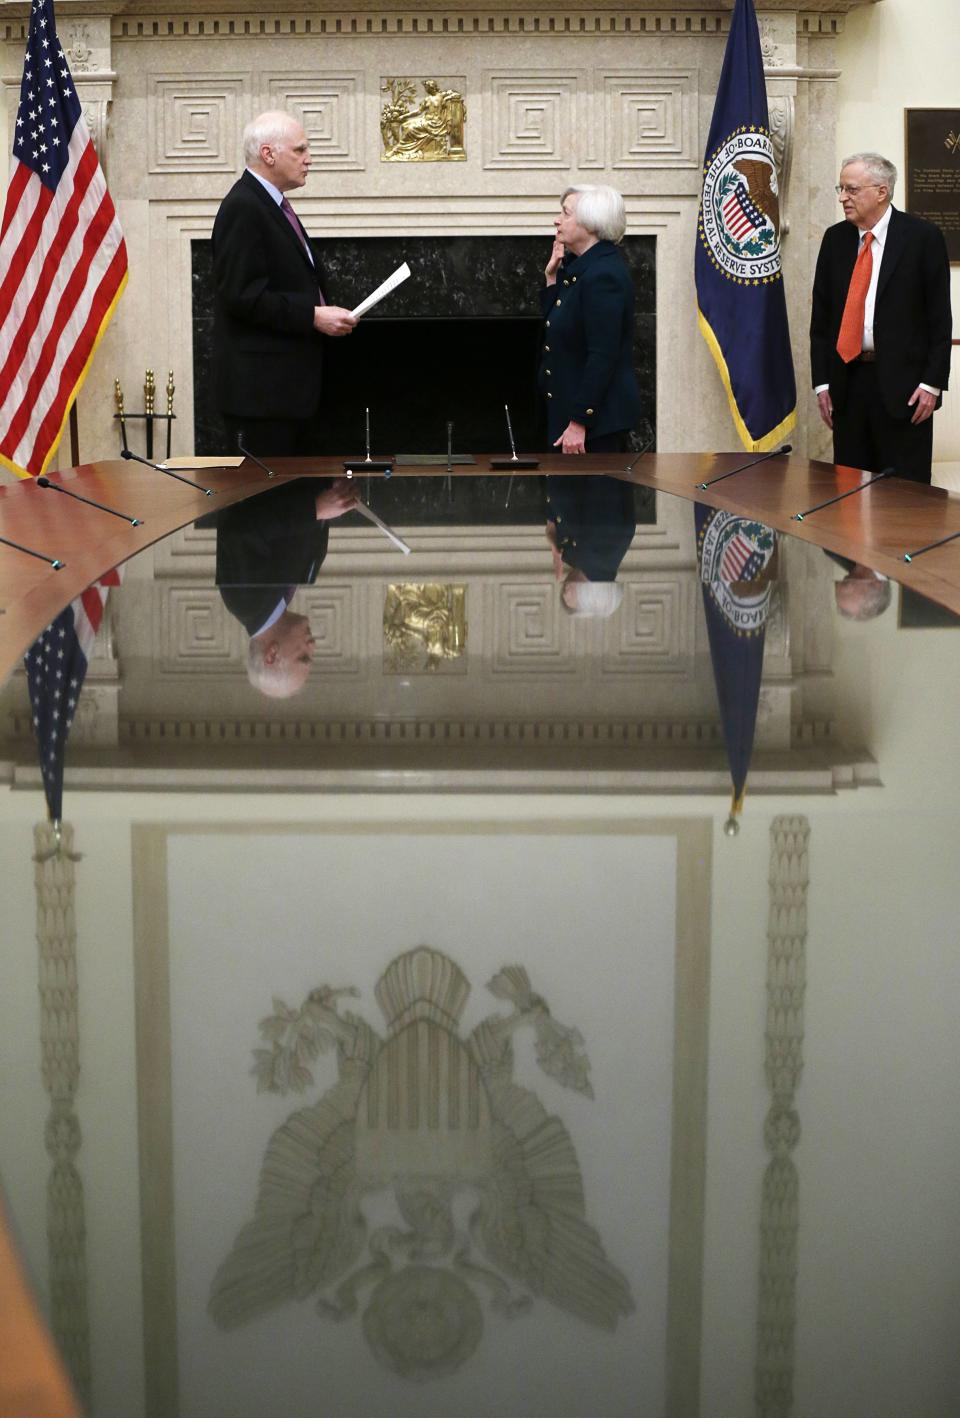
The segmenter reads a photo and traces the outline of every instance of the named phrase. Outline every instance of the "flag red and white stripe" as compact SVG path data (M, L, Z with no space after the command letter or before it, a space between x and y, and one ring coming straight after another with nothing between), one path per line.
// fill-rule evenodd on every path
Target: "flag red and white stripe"
M120 225L56 35L52 0L34 0L13 144L13 161L0 232L0 462L21 477L36 476L46 471L59 443L71 407L127 280L127 254Z

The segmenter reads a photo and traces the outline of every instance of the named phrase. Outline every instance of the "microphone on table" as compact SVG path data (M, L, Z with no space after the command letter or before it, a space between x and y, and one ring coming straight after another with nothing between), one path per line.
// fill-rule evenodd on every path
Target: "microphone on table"
M68 489L60 484L52 482L45 476L39 476L36 480L37 485L42 488L48 488L95 508L120 518L133 526L143 525L143 520L136 517L131 517L99 502Z
M784 444L779 448L771 451L757 458L751 460L728 472L696 485L698 489L704 490L715 483L737 474L764 461L792 452L792 445Z
M189 479L159 464L152 462L124 447L119 455L124 459L136 461L167 476L182 482L207 496L214 496L214 490L208 487L201 486Z
M792 514L792 520L802 521L811 514L846 498L857 494L876 483L895 475L894 467L889 467L871 479L844 493L839 494L817 505L797 514Z
M0 544L10 547L23 553L44 561L55 570L63 569L66 564L58 558L50 558L48 554L36 551L4 537L0 537Z
M642 446L625 468L624 472L631 472L635 466L639 461L651 448L655 438L655 434L651 433Z
M245 447L242 441L243 436L242 433L238 435L237 443L238 451L253 462L272 479L276 476L275 472L271 469L256 456Z

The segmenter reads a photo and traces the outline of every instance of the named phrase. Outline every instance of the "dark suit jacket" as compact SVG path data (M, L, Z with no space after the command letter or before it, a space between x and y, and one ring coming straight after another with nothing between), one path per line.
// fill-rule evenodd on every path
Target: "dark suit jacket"
M583 424L594 436L631 429L639 418L640 404L633 364L634 307L635 296L632 278L613 242L599 241L580 257L567 256L559 269L556 284L540 290L541 308L547 320L538 383L547 400L548 439L552 445L572 419Z
M327 552L329 522L316 520L316 496L331 485L329 479L305 478L286 483L226 509L217 517L216 582L228 611L242 622L250 635L257 632L292 586L312 583Z
M633 484L604 476L571 475L547 477L547 517L556 523L557 546L566 565L577 568L591 581L613 581L634 537L636 526Z
M222 413L238 417L307 419L316 413L320 398L322 363L322 339L312 326L323 276L318 264L314 266L278 205L251 174L246 171L222 201L213 228L214 322L213 348L217 407Z
M945 241L939 228L923 219L892 209L880 270L874 318L877 383L888 415L905 420L913 413L906 403L920 382L944 390L948 384L951 345L950 274ZM835 350L849 284L858 249L859 231L853 223L843 221L829 228L823 238L815 274L810 332L813 386L828 384L834 407L842 412L846 398L848 369Z

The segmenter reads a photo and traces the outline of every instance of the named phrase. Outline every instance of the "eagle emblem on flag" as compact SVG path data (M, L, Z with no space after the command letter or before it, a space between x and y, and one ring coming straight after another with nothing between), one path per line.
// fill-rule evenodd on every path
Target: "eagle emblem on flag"
M779 188L772 144L768 132L757 125L747 129L734 131L712 156L705 169L700 222L700 237L715 266L727 277L743 281L768 283L779 278L781 269L779 238Z

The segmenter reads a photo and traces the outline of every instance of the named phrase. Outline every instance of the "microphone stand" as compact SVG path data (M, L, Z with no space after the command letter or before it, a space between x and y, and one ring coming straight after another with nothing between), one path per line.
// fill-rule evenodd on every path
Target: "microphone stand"
M844 499L858 494L867 488L882 480L894 476L893 468L887 468L876 476L848 491L833 497L803 512L792 515L792 520L802 521L809 515Z
M709 480L695 485L699 490L705 490L715 483L735 475L769 459L790 453L793 445L785 444L779 448L771 451L732 470Z
M960 535L960 530L942 538L932 543L926 545L913 552L904 554L903 559L906 563L910 563L917 557L931 550L957 539Z
M38 486L42 488L48 488L95 508L120 518L133 526L143 525L142 519L131 517L96 501L66 488L59 484L52 482L45 476L39 476L36 480Z
M33 550L6 538L0 536L0 544L10 547L28 555L44 561L55 570L59 570L64 568L66 564L57 558L52 559L46 554Z
M128 449L121 449L121 455L123 459L136 461L167 476L182 482L195 490L203 492L208 497L214 495L214 490L208 487L202 487L191 480L171 470L152 462Z
M275 472L271 469L256 456L245 447L242 442L242 435L238 435L237 447L239 452L252 461L271 479L275 477Z

